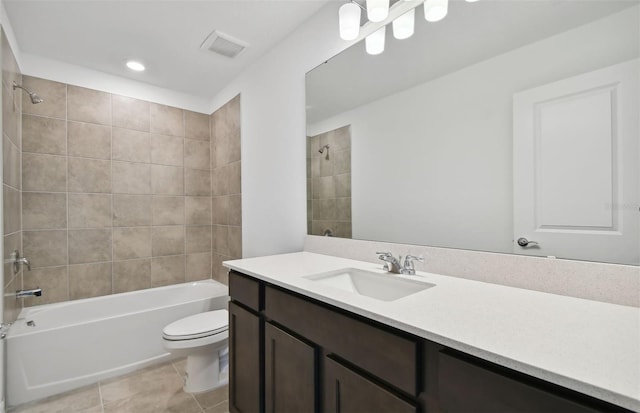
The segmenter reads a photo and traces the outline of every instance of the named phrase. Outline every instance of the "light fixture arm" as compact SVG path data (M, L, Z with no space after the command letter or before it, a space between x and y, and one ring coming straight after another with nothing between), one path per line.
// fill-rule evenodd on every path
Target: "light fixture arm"
M359 3L355 0L350 0L349 2L354 4L358 6L361 9L366 12L366 7L365 7Z

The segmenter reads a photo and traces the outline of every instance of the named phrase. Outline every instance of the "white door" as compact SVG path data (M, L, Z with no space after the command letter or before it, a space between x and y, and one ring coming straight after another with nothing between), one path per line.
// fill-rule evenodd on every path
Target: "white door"
M634 264L640 264L640 205L639 82L640 60L634 60L514 94L514 253L547 256L584 260ZM520 237L531 242L526 246L517 245Z

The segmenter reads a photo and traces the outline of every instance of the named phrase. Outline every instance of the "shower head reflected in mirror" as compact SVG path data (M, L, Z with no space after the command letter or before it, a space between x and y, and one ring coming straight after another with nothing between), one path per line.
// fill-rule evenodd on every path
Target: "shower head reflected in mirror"
M320 148L318 152L321 154L323 154L326 148L327 153L325 158L328 159L329 159L329 144L327 144Z
M27 89L21 85L16 84L18 83L13 82L13 91L17 88L21 89L28 93L29 96L32 103L33 104L43 103L41 102L45 101L35 93Z

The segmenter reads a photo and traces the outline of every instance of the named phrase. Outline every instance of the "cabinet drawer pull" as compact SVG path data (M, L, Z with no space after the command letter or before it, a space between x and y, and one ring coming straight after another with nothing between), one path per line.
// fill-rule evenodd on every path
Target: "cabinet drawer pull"
M340 413L341 409L340 410L341 405L340 392L340 381L338 380L336 380L336 407L335 409L336 413Z

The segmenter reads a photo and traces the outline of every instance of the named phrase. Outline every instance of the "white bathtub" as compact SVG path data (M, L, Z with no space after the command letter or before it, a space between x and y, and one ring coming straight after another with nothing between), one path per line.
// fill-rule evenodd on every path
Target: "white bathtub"
M227 307L228 287L213 280L202 281L93 298L26 308L20 314L19 318L10 329L7 339L7 404L13 406L56 394L129 372L153 364L169 360L171 355L164 350L162 340L162 328L169 323L192 314ZM35 326L27 326L28 321L33 321Z

